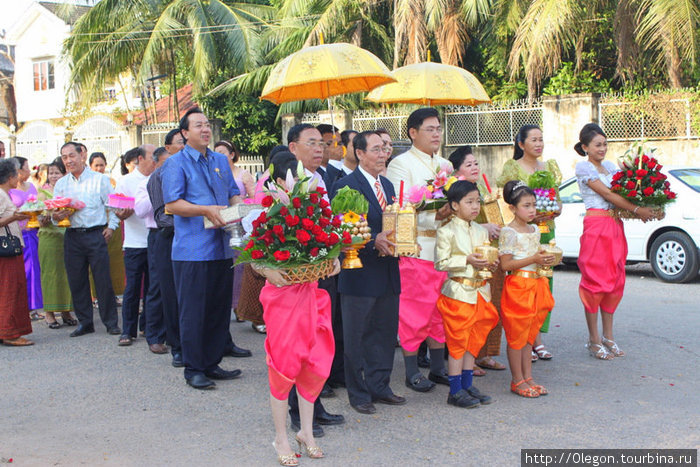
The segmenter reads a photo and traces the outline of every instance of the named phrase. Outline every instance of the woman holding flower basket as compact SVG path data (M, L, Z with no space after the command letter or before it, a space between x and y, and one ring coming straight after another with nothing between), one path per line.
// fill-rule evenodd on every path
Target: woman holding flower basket
M335 347L331 319L331 301L327 291L318 288L318 278L339 274L340 266L337 258L342 246L352 241L348 233L340 230L340 221L332 218L332 212L328 203L323 197L325 190L316 186L316 182L304 175L303 167L295 161L287 160L271 170L270 193L261 200L266 209L252 223L251 239L241 252L238 262L252 262L253 267L268 280L260 295L267 331L266 348L271 407L276 434L273 444L281 465L290 466L299 465L296 453L290 448L286 433L287 399L294 384L298 393L301 428L295 437L300 449L312 458L325 457L313 436L314 405L330 373ZM300 180L292 176L292 172L299 173Z
M636 205L611 189L615 181L620 180L621 172L612 162L604 160L607 152L607 144L606 135L598 125L589 122L580 132L579 141L574 148L577 153L587 159L576 164L576 176L586 210L578 264L581 274L579 294L584 307L589 333L589 339L586 346L593 357L606 360L625 355L614 340L613 329L613 315L622 297L625 283L625 265L628 249L622 221L610 208L616 208L629 211L645 222L654 217L653 209ZM598 331L598 309L600 309L603 330L602 338Z

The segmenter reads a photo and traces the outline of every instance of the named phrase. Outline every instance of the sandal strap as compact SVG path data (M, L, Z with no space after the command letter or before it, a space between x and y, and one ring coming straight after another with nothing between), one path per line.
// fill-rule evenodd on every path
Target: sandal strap
M608 359L604 357L606 357L614 355L602 344L596 344L589 342L586 346L593 356L599 359ZM593 349L597 347L597 351Z

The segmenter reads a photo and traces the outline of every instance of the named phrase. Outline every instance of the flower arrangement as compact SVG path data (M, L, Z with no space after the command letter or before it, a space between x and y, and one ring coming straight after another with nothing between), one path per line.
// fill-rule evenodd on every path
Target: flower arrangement
M46 207L43 201L38 199L36 195L29 195L24 203L19 209L20 212L28 212L43 211Z
M371 239L371 231L366 218L369 207L369 203L363 195L355 190L345 186L337 192L331 203L331 209L341 221L341 227L344 232L349 232L351 236L352 241L350 245L351 249L346 250L344 259L342 265L343 269L357 269L363 266L357 252Z
M655 149L646 149L642 143L636 143L618 159L618 165L621 170L614 174L611 186L611 190L638 206L654 208L657 212L657 219L663 218L665 205L675 201L676 193L670 190L670 185L665 174L660 172L662 166L655 157ZM616 215L621 218L637 218L637 216L625 210L615 209Z
M453 168L448 165L443 165L438 170L434 178L426 181L426 185L417 185L410 188L408 195L408 201L416 206L416 210L435 210L439 209L447 203L446 193L454 182L459 179L453 175Z
M81 201L59 196L45 200L44 203L47 210L66 210L73 211L82 209L85 207L85 203ZM69 227L71 226L69 218L66 218L58 222L57 226L62 227ZM50 194L49 192L42 190L43 193Z
M541 233L546 233L550 231L546 221L553 219L560 210L558 188L553 174L548 171L536 171L528 178L528 185L535 193L536 208L537 216L542 219L537 223Z
M261 203L265 209L252 223L253 228L246 246L236 249L241 252L236 263L250 262L263 267L288 270L311 265L320 265L322 270L328 265L327 261L338 257L342 247L351 245L353 240L349 231L343 229L341 218L334 216L329 202L324 198L325 190L317 185L316 180L306 176L300 162L297 169L298 181L288 172L284 186L275 184L273 189L269 190ZM303 280L298 282L307 282L312 280ZM325 276L331 271L327 270Z

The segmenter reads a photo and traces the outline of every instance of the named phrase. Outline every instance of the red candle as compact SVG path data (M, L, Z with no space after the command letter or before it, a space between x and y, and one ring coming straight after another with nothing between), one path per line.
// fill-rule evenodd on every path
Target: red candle
M490 185L488 181L487 177L485 173L482 173L482 176L486 186L488 192L491 193L491 190Z
M399 203L399 207L402 207L403 205L404 186L404 181L402 180L401 179L400 186Z

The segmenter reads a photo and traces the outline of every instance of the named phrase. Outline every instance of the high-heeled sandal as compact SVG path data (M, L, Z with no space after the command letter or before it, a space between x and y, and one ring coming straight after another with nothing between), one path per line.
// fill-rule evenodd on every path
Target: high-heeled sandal
M537 384L531 384L529 383L533 381L533 379L534 378L530 377L524 380L524 381L529 384L531 388L536 390L540 396L548 395L548 391L544 386Z
M527 384L525 380L522 380L516 383L511 382L510 388L511 392L522 397L529 398L536 398L541 396L533 387L531 387ZM517 387L523 384L527 386L524 388Z
M305 452L308 457L314 459L319 459L325 457L323 452L321 448L317 446L312 447L307 445L308 444L297 436L294 437L299 446L300 451Z
M589 342L586 345L586 347L589 351L590 355L595 358L603 360L611 360L615 355L609 352L605 346L601 344L596 344Z
M278 453L277 458L280 465L288 467L293 467L299 465L298 457L297 453L293 452L290 454L286 454L282 455ZM275 451L277 453L276 443L273 440L272 444Z
M625 356L625 352L619 348L619 347L615 341L602 337L602 343L607 349L607 350L611 353L616 357L621 357Z

